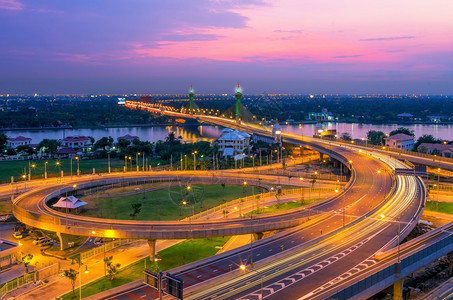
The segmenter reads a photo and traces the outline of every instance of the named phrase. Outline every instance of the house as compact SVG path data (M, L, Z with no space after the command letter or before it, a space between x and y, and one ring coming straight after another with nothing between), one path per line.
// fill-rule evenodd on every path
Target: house
M423 153L433 154L445 157L453 157L453 145L447 144L442 144L426 143L422 143L418 146L417 150L418 152Z
M130 141L132 143L133 140L135 139L139 139L139 137L137 136L135 136L127 134L125 136L121 136L117 138L118 142L120 139L124 139Z
M61 140L61 144L62 148L82 149L83 150L87 149L92 146L91 139L90 137L82 136L69 136Z
M19 137L12 138L8 138L7 144L9 149L15 149L19 146L24 145L30 145L32 139L27 137L21 136L17 136Z
M414 145L414 137L401 133L384 138L385 142L385 146L391 148L405 150L409 151L413 149Z
M413 116L412 114L408 113L401 113L396 116L402 121L412 121L414 117Z
M19 250L18 244L13 242L8 241L3 239L0 239L0 268L6 267L16 263L16 259L15 255Z
M63 149L59 149L57 153L57 156L61 158L64 157L74 158L77 154L77 151L75 149L71 148L61 148Z
M220 138L216 140L220 152L222 152L222 156L235 156L244 152L250 149L250 144L251 136L247 133L229 129L224 129L221 133Z

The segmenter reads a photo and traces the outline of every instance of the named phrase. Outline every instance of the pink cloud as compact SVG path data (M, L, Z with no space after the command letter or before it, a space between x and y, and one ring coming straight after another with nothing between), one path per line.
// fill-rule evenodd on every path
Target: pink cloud
M9 10L13 10L17 11L18 10L22 10L24 7L24 5L20 2L16 0L0 0L0 9Z

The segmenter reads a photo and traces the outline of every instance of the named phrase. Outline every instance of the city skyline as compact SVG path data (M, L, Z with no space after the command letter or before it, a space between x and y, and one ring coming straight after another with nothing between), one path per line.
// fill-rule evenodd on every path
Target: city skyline
M453 5L447 1L438 0L427 3L423 1L342 1L280 1L276 3L269 1L157 1L101 1L93 3L46 1L0 0L0 26L7 29L0 32L1 43L0 94L133 93L186 93L192 84L196 93L234 93L235 81L240 80L246 94L268 93L337 94L453 94L453 59L450 54L453 47L453 39L448 38L453 26L448 16Z

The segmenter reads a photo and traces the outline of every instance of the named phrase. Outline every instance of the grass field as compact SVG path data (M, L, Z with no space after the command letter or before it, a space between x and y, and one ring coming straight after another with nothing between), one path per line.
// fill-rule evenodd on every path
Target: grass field
M272 213L291 209L303 206L322 200L324 198L314 198L316 199L305 200L302 205L299 201L297 202L287 202L281 203L277 208L277 204L272 205L262 208L258 210L254 210L252 213L248 213L244 215L250 216L250 214L256 215L257 214L261 214Z
M453 214L453 203L449 202L442 202L432 201L428 201L426 205L425 209L431 211L435 211L444 213Z
M71 170L71 160L69 159L56 160L55 158L50 160L44 160L30 161L30 164L35 164L35 168L31 168L32 179L39 179L44 178L45 166L45 161L48 161L47 168L48 177L57 177L60 169L56 163L59 161L61 170L63 170L65 175L69 175ZM22 180L21 175L27 174L28 177L29 167L29 160L21 160L19 161L0 161L0 181L10 181L12 175L14 177L16 182ZM81 159L79 163L79 168L81 173L91 173L94 167L97 170L108 170L108 159L99 159L85 160ZM111 170L117 169L117 171L123 171L124 160L117 159L111 159L110 166L111 164ZM77 174L77 161L73 158L72 163L73 174Z
M82 297L86 297L142 278L146 259L147 268L156 271L166 271L179 266L214 255L219 249L215 247L222 247L230 237L215 237L217 238L187 240L172 246L159 252L158 255L161 259L158 263L153 264L149 261L149 257L140 260L122 269L112 282L111 280L104 278L99 279L82 287ZM72 299L72 292L64 295L62 299ZM75 294L78 296L78 289ZM70 284L68 279L66 283Z
M206 185L196 184L191 186L190 192L187 190L185 185L165 188L155 191L147 192L138 191L135 195L115 197L82 199L88 203L80 215L117 219L131 219L132 208L130 204L137 203L142 204L141 211L136 217L137 220L175 220L185 218L192 214L192 209L195 214L199 212L216 206L222 203L224 198L226 202L241 197L245 195L243 186L237 185L226 185L224 190L220 184L216 185ZM247 186L247 195L251 195L252 189ZM253 188L256 194L260 193L261 189ZM183 201L188 203L184 206Z

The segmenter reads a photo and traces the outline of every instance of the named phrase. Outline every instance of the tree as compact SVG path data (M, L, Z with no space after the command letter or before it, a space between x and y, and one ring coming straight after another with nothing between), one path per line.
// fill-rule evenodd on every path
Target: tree
M77 271L71 268L69 270L65 270L64 272L64 276L70 280L72 286L73 296L75 295L75 283L78 273Z
M281 207L280 206L280 197L282 193L282 192L281 188L278 188L276 192L275 196L277 200L277 208Z
M385 137L385 133L381 131L377 131L371 130L367 132L367 136L368 142L369 144L378 145L382 145L383 141L383 140Z
M57 153L58 149L59 145L60 147L60 142L54 139L45 139L39 143L39 150L40 148L42 152L47 153L52 155Z
M432 135L423 135L419 137L417 141L414 145L414 149L418 149L418 146L422 144L423 143L427 143L442 144L443 141L439 139L435 139ZM428 151L424 152L425 153ZM419 152L421 152L420 150Z
M132 143L128 140L124 139L119 139L118 142L118 146L122 153L123 151L124 153L125 149Z
M341 134L340 139L350 141L348 140L352 140L352 139L351 135L347 132L345 132Z
M24 256L23 255L22 260L26 269L27 274L28 272L28 267L31 262L33 258L33 255L32 254L28 254Z
M5 149L6 147L7 140L7 136L3 133L0 133L0 150Z
M394 130L389 133L389 136L391 136L401 133L411 136L415 136L414 132L412 131L414 130L409 130L408 128L402 127L397 128L399 129Z
M131 206L133 210L133 212L129 215L134 219L136 219L136 216L141 212L141 208L142 204L140 203L132 203Z
M113 256L109 256L104 259L104 263L106 264L107 272L107 273L109 276L111 281L113 280L115 275L119 273L119 269L121 265L118 263L114 264L112 260L113 260Z
M96 149L100 149L105 150L107 146L108 147L111 147L113 144L113 138L109 136L110 137L103 137L97 141L96 142L93 147L96 151Z
M31 146L27 145L21 145L17 147L16 151L20 153L20 152L24 152L28 155L32 155L36 152L35 151Z

